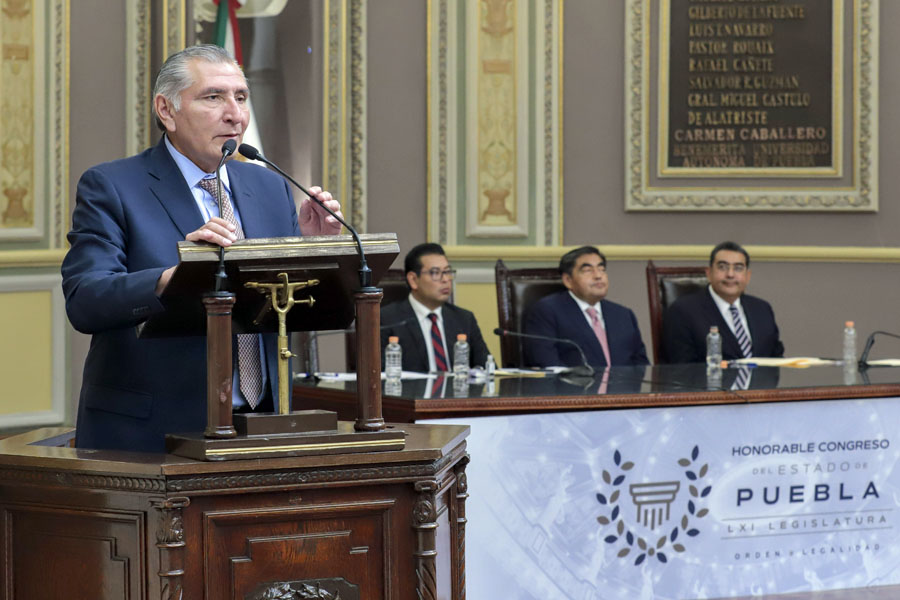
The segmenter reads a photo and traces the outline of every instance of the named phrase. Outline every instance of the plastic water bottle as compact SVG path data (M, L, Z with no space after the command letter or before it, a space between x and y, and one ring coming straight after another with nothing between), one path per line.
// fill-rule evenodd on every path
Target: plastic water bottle
M400 380L402 372L402 349L399 344L399 336L389 336L389 342L385 349L385 374L387 380Z
M470 364L469 361L469 346L466 334L458 334L456 343L454 344L453 357L453 371L455 376L467 378Z
M496 364L492 355L488 353L485 366L485 375L488 380L493 379L496 369Z
M857 338L854 321L846 321L844 325L843 336L843 349L842 353L843 363L845 367L851 367L856 368L857 364Z
M402 396L402 390L403 384L400 379L395 379L389 378L385 380L384 385L383 392L384 396Z
M707 346L706 355L706 360L707 368L720 368L722 360L722 340L717 326L711 326L706 341Z

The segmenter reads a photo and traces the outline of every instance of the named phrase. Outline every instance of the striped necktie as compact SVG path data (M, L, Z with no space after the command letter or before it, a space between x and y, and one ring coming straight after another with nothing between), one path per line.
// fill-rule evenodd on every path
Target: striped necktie
M743 326L737 307L732 304L729 307L734 327L734 332L742 352L744 358L749 358L753 356L752 351L752 347L750 339L746 331Z
M431 342L434 353L435 365L437 371L442 372L448 371L448 366L446 353L444 348L443 339L437 321L438 316L434 313L429 313L428 317L431 321Z
M259 334L239 334L237 338L238 355L239 389L253 410L259 403L262 390L262 371L259 347ZM222 187L222 197L217 199L217 186L215 177L208 177L200 180L198 185L218 201L220 217L235 226L235 236L238 240L245 239L244 231L235 217L232 204L227 190Z
M749 367L741 365L738 369L735 379L731 387L731 390L744 390L748 389L751 378L751 371Z

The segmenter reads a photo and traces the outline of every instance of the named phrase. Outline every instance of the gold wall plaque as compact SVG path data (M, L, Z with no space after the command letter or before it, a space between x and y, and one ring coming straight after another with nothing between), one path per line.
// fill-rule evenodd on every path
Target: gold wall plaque
M795 0L790 3L738 3L715 0L628 0L626 11L626 124L625 207L627 211L878 211L878 0ZM821 49L809 52L804 40Z

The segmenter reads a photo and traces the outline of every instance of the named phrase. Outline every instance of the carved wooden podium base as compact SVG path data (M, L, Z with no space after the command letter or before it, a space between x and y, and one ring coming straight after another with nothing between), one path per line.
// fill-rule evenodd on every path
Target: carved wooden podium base
M101 600L247 600L339 597L343 600L464 600L465 592L466 426L405 425L409 437L403 450L206 463L170 455L107 451L88 451L65 447L65 431L39 430L0 441L0 600L56 600L62 598ZM350 433L354 424L342 421L339 430Z

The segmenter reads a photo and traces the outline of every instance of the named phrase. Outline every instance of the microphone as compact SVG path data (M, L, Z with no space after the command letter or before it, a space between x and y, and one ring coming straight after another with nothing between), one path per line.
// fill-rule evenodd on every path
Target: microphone
M235 139L228 139L221 148L222 156L217 166L215 174L216 178L216 189L217 193L216 198L217 204L222 195L221 169L227 158L233 154L237 145ZM224 288L227 278L225 272L225 258L224 247L220 246L219 251L219 258L218 271L215 276L215 292L221 292ZM220 207L220 217L222 216Z
M547 336L517 332L499 328L494 328L493 333L502 337L509 336L546 341L557 343L564 343L574 346L578 351L582 360L582 365L568 368L566 372L578 376L591 377L595 372L594 368L589 364L581 347L572 340L564 338L556 338Z
M873 331L868 337L862 353L858 362L858 366L860 370L864 370L870 367L867 361L869 354L874 344L876 334L883 335L900 339L900 335L899 335L884 331Z
M250 160L257 160L266 164L298 188L344 226L351 234L356 242L360 259L360 266L359 270L360 286L363 288L371 288L371 270L367 265L365 256L359 236L356 230L309 191L271 161L266 158L254 147L243 142L238 149L239 153Z

